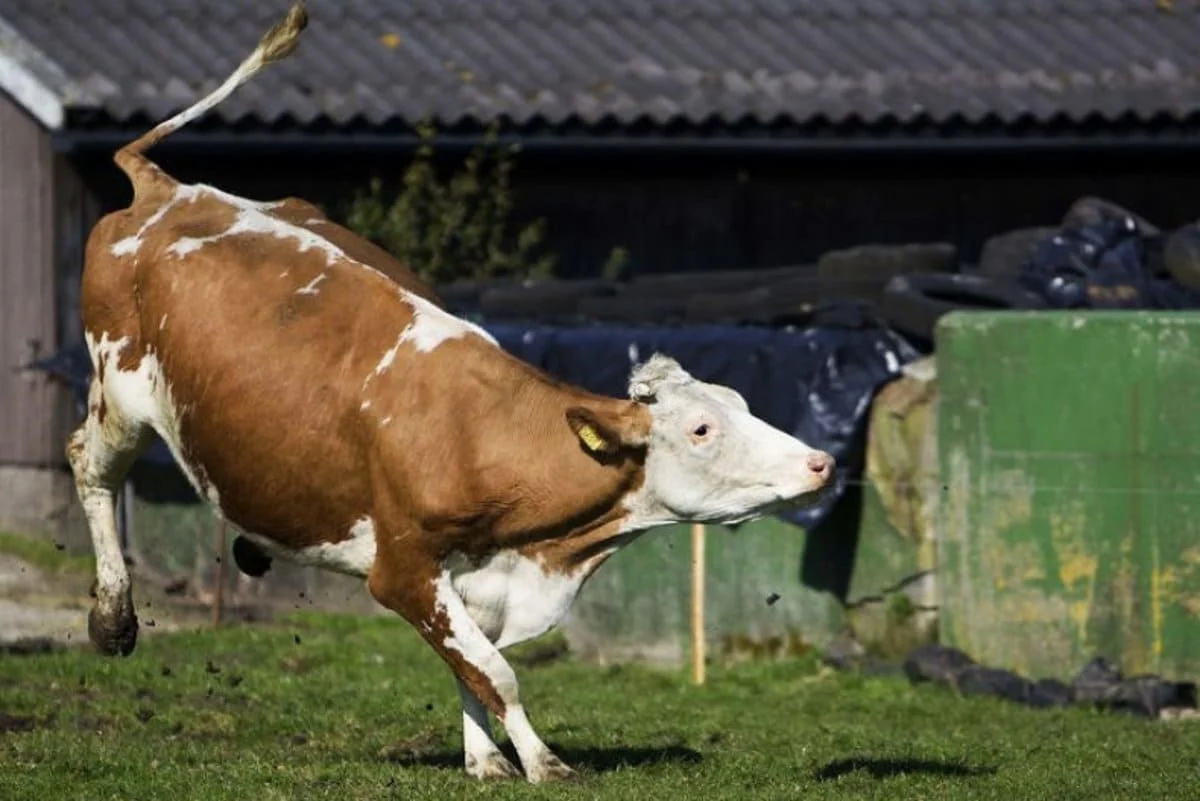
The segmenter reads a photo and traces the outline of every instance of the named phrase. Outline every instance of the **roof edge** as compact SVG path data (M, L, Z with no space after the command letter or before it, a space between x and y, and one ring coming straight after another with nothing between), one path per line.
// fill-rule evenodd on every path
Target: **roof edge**
M762 154L783 155L869 153L1068 152L1120 150L1200 150L1200 138L1195 128L1148 132L1038 132L1014 135L993 132L948 136L768 136L721 134L693 137L656 133L638 135L518 133L502 134L490 142L499 146L517 145L522 151L546 154L576 152L623 154ZM182 131L156 149L175 153L224 152L306 152L396 153L413 151L424 142L418 135L396 132L328 132L317 134L305 132L230 131ZM60 131L51 140L56 151L64 153L97 152L122 147L131 137L127 131ZM465 151L488 143L490 138L481 132L438 133L431 142L437 151Z
M60 130L64 125L66 113L62 90L70 82L60 68L29 42L15 29L0 17L0 91L4 92L45 127L53 131ZM57 83L59 87L52 86L51 81Z

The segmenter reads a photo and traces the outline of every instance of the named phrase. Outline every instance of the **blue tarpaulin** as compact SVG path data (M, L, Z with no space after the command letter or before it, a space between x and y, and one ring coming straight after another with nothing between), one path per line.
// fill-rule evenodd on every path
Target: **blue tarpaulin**
M848 481L857 478L862 471L865 419L875 392L885 383L898 376L903 365L917 357L917 352L896 334L881 326L793 329L729 326L666 327L562 327L485 324L505 350L562 380L597 393L624 398L631 366L658 351L673 357L698 379L732 387L745 397L752 412L768 422L833 455L839 464L832 489L819 504L784 514L784 518L810 530L825 517L842 495ZM92 367L82 344L34 365L73 385L83 409ZM173 465L172 457L160 441L142 458L142 463Z

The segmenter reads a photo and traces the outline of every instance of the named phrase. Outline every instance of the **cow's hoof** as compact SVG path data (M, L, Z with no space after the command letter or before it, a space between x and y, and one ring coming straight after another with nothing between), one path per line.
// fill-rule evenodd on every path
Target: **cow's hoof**
M239 536L234 539L232 546L232 554L236 565L243 574L253 578L259 578L269 571L272 565L272 559L265 554L258 546L243 537Z
M497 751L490 754L482 760L474 759L468 760L466 767L467 773L474 778L482 780L492 780L520 778L522 774L510 761Z
M577 780L578 774L558 757L551 753L547 753L542 759L527 771L529 781L536 784Z
M138 633L138 623L136 615L130 607L122 604L112 613L102 612L99 606L93 606L88 615L88 633L90 641L99 652L107 656L127 656L135 650Z

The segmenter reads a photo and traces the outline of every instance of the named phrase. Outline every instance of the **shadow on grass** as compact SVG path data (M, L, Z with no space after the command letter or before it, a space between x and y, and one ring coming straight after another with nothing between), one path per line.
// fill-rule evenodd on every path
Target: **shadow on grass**
M957 762L916 759L881 759L857 757L832 761L815 772L816 781L829 781L859 770L869 773L874 779L883 779L904 774L920 774L943 777L968 777L994 774L997 770L993 767L973 767Z
M623 768L632 768L666 764L696 764L704 759L700 753L685 746L600 748L574 748L558 747L548 742L550 749L570 766L584 772L603 773ZM463 765L463 755L461 751L437 750L393 756L391 761L403 765L461 769ZM502 753L515 765L521 765L510 743L506 742L500 746Z

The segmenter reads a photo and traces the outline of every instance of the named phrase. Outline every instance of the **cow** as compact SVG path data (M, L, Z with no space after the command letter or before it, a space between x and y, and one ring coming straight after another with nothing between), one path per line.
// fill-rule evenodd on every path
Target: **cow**
M461 696L465 771L478 779L522 776L492 739L489 712L506 728L528 782L568 779L575 774L539 737L521 704L516 676L501 650L546 633L560 622L585 581L612 554L651 528L687 521L733 524L818 498L835 468L833 458L755 417L737 391L697 379L661 352L630 369L627 398L606 397L563 383L503 350L485 329L448 313L408 268L302 200L254 201L173 178L144 155L150 147L213 107L266 66L290 55L309 19L300 1L217 90L119 150L113 157L134 190L129 207L103 216L88 236L81 290L81 317L93 369L85 418L65 446L96 556L95 600L88 616L89 639L102 655L129 655L136 646L138 623L115 523L114 494L133 462L157 434L204 503L239 529L249 561L279 558L360 578L375 601L405 619L450 667Z

